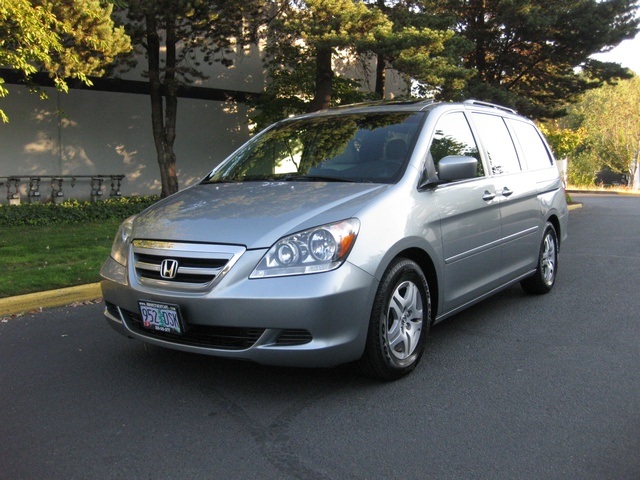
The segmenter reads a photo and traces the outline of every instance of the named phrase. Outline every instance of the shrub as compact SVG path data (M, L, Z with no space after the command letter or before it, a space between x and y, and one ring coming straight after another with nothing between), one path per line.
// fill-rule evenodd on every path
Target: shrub
M158 200L159 196L131 197L110 198L100 202L79 201L71 198L60 204L44 203L23 204L18 206L12 206L0 205L0 227L25 226L43 226L60 225L107 220L122 220L143 210Z

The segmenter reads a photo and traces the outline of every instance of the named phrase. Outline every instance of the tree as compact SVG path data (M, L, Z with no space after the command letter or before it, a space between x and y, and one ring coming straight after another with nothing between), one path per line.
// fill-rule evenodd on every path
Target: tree
M285 0L269 27L267 38L267 70L269 82L264 95L256 102L260 113L253 119L261 126L290 114L315 111L340 104L386 97L385 72L389 65L408 77L421 81L431 94L442 84L456 77L464 77L463 70L457 66L453 47L458 45L455 34L436 12L421 14L416 8L401 2L389 7L382 0L367 4L358 0L311 0L291 2ZM368 76L371 64L376 68L376 82L373 93L362 88L362 77ZM338 74L333 66L341 63L345 67L351 67L351 72ZM355 74L353 65L359 66L359 74Z
M609 50L625 39L634 37L638 30L637 3L632 0L558 0L553 2L545 0L445 0L449 10L457 15L457 31L473 44L473 50L464 56L464 66L477 72L465 89L445 92L447 98L470 97L505 104L536 118L551 118L563 115L568 102L575 101L581 93L609 82L630 77L630 72L616 64L604 63L589 59L592 54Z
M336 74L334 70L334 62L353 63L358 51L356 46L367 41L372 42L384 32L391 32L391 23L377 7L371 8L358 0L282 0L268 24L266 35L266 56L265 61L269 82L263 95L254 103L259 112L253 119L261 127L287 115L319 110L341 103L350 103L370 98L365 92L359 90L360 82L354 79Z
M580 101L569 107L569 114L565 117L543 125L542 129L553 148L557 158L569 158L569 181L575 185L593 185L600 171L606 170L627 175L630 185L634 185L640 159L640 77L636 77L622 81L616 85L607 85L587 92Z
M587 160L584 155L587 143L587 138L585 129L579 125L572 125L571 119L566 117L559 119L554 119L545 123L539 124L540 129L546 138L552 149L557 160L567 160L567 171L568 183L575 185L592 185L600 168L595 166L593 162Z
M395 0L391 2L383 0L376 0L376 6L387 15L394 25L391 34L376 38L375 44L368 45L375 57L376 71L375 91L377 98L386 99L386 70L390 67L410 78L415 92L419 96L438 97L440 91L444 85L459 89L465 85L466 80L472 76L472 72L460 66L460 59L464 53L471 49L472 45L454 32L455 18L445 7L440 0Z
M392 24L379 8L375 7L370 8L362 2L350 0L307 0L291 20L288 27L302 40L301 44L315 60L315 89L312 100L307 104L307 111L311 112L330 107L331 103L333 82L335 75L332 62L334 56L341 50L343 54L355 54L361 44L368 44L391 33Z
M28 82L33 75L41 70L47 72L59 90L68 92L67 80L75 78L91 86L90 76L101 76L117 55L129 51L131 47L129 39L122 28L115 27L111 17L112 7L97 0L0 0L0 67L8 67L22 72ZM5 96L9 93L3 85L4 81L0 76L0 98ZM0 109L0 117L5 123L9 120ZM37 86L31 82L32 90L38 90Z
M633 186L640 159L640 77L636 77L630 80L623 81L615 86L605 86L599 89L588 92L583 100L576 109L574 115L578 115L589 139L589 154L600 160L601 165L614 172L627 174L629 178L629 184Z
M204 77L200 65L217 61L227 66L233 65L232 53L236 45L255 40L257 20L262 12L262 0L129 0L124 11L127 17L126 28L134 43L138 53L143 53L147 60L147 72L150 90L152 127L162 185L161 196L165 197L178 191L178 184L174 146L176 130L179 85L189 84L195 79Z

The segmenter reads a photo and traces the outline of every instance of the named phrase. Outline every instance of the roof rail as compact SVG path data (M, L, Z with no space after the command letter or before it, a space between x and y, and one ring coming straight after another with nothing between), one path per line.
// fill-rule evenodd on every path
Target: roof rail
M436 102L432 99L404 98L399 99L374 100L359 102L347 104L339 105L332 107L327 110L336 110L344 108L362 107L375 106L412 105L421 104L428 105Z
M491 103L483 101L473 99L469 99L461 102L465 104L476 105L495 108L504 111L515 114L517 114L517 111L513 109L496 104Z

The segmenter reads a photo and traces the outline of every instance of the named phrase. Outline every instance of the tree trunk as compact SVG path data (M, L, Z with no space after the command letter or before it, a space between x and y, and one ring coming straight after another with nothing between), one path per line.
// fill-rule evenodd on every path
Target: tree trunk
M168 22L166 26L167 43L167 62L165 78L167 92L163 92L163 84L160 75L160 41L156 19L152 13L145 18L148 49L149 77L152 114L152 127L162 185L161 196L165 197L178 191L178 183L176 169L176 159L173 147L175 139L175 131L177 111L177 85L175 75L175 25ZM166 95L166 109L163 100L163 93Z
M376 71L375 84L375 92L376 96L383 100L385 99L386 79L386 61L384 57L380 52L377 55ZM378 8L386 14L389 12L385 4L385 0L377 0L377 4Z
M375 92L378 97L383 100L385 99L386 77L386 63L383 55L379 54L377 56L376 74L375 87Z
M640 189L640 185L638 185L638 179L637 175L640 174L640 140L639 138L635 158L632 162L632 167L630 170L630 176L629 180L628 185L632 190L636 190Z
M313 112L331 107L332 90L334 73L332 69L332 51L331 47L319 47L317 51L316 66L316 85L314 98L309 104L306 112Z
M473 34L471 39L475 45L473 53L471 57L471 61L468 67L476 69L478 75L483 81L491 83L493 79L489 78L486 47L487 37L487 29L485 17L486 13L486 0L475 0L469 3L468 12L468 23Z

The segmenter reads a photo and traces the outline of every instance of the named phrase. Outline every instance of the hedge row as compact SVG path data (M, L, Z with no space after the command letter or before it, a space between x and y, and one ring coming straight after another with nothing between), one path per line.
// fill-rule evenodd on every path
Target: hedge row
M111 198L97 202L81 201L70 199L60 204L44 203L23 204L15 206L0 205L0 227L25 226L41 226L58 225L109 220L122 220L143 210L158 200L159 196L129 197Z

